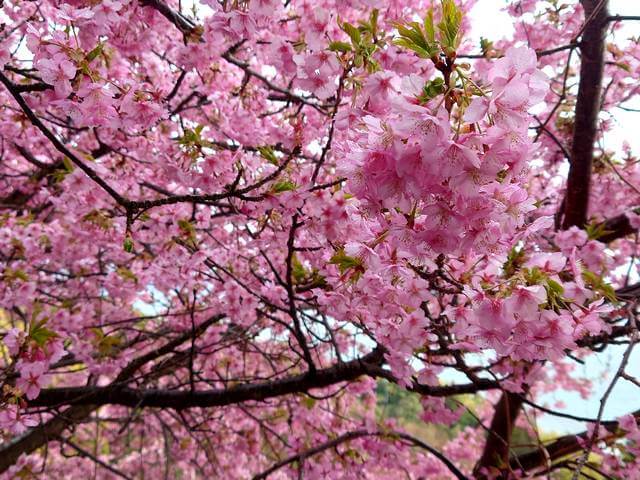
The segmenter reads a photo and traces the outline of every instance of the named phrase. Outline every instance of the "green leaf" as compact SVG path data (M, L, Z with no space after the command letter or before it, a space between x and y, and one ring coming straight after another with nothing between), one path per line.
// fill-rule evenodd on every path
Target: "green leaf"
M606 227L605 223L601 222L596 223L592 222L585 227L585 230L588 236L589 240L596 240L602 237L613 232L604 228Z
M196 229L194 224L188 219L178 219L177 223L180 230L183 236L194 242L196 241Z
M380 70L380 66L379 63L373 60L369 60L367 64L367 72L371 74L376 72Z
M600 294L604 297L611 302L617 302L618 300L615 294L615 291L612 286L605 282L605 280L599 275L587 269L583 269L582 273L582 277L588 287L592 290Z
M374 36L377 32L377 26L379 15L379 10L377 9L373 9L370 15L369 20L369 24L371 28L371 32Z
M82 221L93 224L103 230L109 230L112 226L113 222L111 218L106 215L104 211L94 209L82 217Z
M10 241L10 243L13 249L14 254L13 252L14 257L19 258L24 258L25 252L25 247L22 241L17 238L13 237L12 237Z
M433 17L433 9L429 9L425 18L424 23L424 27L426 35L426 39L431 43L435 43L435 31Z
M128 253L132 253L133 251L134 243L132 237L129 235L127 235L124 240L123 243L123 250Z
M212 143L202 138L202 133L204 129L204 125L197 125L194 129L184 128L184 134L181 136L174 139L182 146L193 148L194 147L202 148L200 147L211 147L214 145Z
M345 42L337 41L332 41L329 45L329 50L331 51L338 52L347 53L352 51L352 47L351 44Z
M28 281L29 277L27 273L21 269L15 269L5 268L3 272L2 277L3 281L8 284L12 284L15 280Z
M481 36L480 42L480 46L483 56L488 56L489 54L493 49L493 42L489 40L482 37Z
M38 344L38 346L42 347L46 344L48 340L57 336L56 333L44 327L42 327L33 332L30 336L32 340Z
M443 78L439 77L431 81L425 83L422 94L417 99L422 103L426 103L430 100L444 93L446 89Z
M136 275L129 269L123 266L119 266L116 271L119 276L125 280L128 280L137 283L138 279Z
M357 450L350 448L349 448L342 454L352 459L357 460L361 459L362 458L360 454Z
M540 285L546 280L547 276L537 267L530 268L522 268L523 276L527 285L527 286L536 285Z
M512 276L520 269L524 262L525 256L524 249L518 249L514 246L510 251L508 255L507 259L503 266L503 270L506 278L510 278Z
M363 261L359 258L346 255L344 248L339 248L330 259L328 263L337 265L341 274L343 274L352 269L354 270L354 274L350 279L356 282L365 270Z
M394 44L408 49L413 51L421 57L426 58L431 58L436 57L439 51L438 45L434 42L432 42L426 37L427 33L424 32L421 25L416 22L411 22L406 25L404 25L397 23L395 25L401 38L394 39Z
M270 163L277 166L279 164L278 159L272 147L270 146L262 146L257 148L258 151L262 157Z
M341 26L342 30L349 36L351 40L353 45L355 46L359 44L361 40L361 34L357 27L347 22L343 22Z
M186 231L191 231L193 230L193 226L189 220L185 219L178 219L177 223L180 229Z
M555 281L551 279L547 279L547 285L549 288L554 294L561 295L564 293L564 289L562 285Z
M90 63L94 60L102 53L104 45L103 43L98 43L96 47L95 47L87 54L86 58L89 63Z
M271 191L272 193L276 194L288 191L292 191L296 189L297 185L293 182L289 180L282 180L284 181L277 182L273 187Z
M313 398L308 396L304 396L301 400L301 403L306 409L311 410L315 406L316 402L317 401Z
M66 156L64 156L62 160L65 167L68 173L72 173L73 172L75 167L72 161Z
M29 336L38 346L42 347L46 344L48 340L57 336L57 334L45 326L49 318L45 317L44 318L34 323L30 327L29 332Z
M110 357L118 353L120 347L123 339L121 334L105 335L104 331L100 328L93 328L92 330L96 337L94 342L98 352L101 357Z
M329 46L329 50L345 54L349 52L353 54L352 64L357 68L364 67L371 73L379 70L379 65L372 58L373 54L379 49L377 34L378 10L373 10L370 14L368 20L360 20L357 27L347 22L339 23L340 27L349 37L351 44L346 42L338 41L331 42Z
M617 62L613 64L623 70L629 73L631 73L631 68L628 62Z
M293 279L295 284L302 284L308 275L308 273L302 264L294 253L291 260L292 264L292 273Z
M55 182L56 183L60 183L64 181L66 177L70 173L66 168L62 168L60 169L56 169L51 175L51 176Z
M444 50L447 55L454 54L460 42L459 33L462 18L462 13L458 8L454 0L441 0L442 8L442 21L438 24L439 38L441 44Z

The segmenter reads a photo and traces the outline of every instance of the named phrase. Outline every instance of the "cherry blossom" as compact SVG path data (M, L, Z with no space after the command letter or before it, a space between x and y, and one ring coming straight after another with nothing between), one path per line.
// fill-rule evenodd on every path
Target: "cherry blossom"
M39 71L44 81L54 86L55 89L59 96L64 97L71 93L72 87L70 81L76 76L76 67L64 54L60 53L49 59L45 58L40 59L37 63Z
M37 397L41 389L46 383L44 374L46 369L44 362L35 362L33 363L25 363L19 366L18 369L20 373L20 378L16 381L16 386L25 394L27 398L31 400Z
M606 1L590 0L503 2L514 29L512 38L473 38L476 0L422 2L365 0L133 1L4 1L0 46L0 274L0 380L0 478L394 478L545 478L559 471L635 479L639 470L638 411L619 418L577 418L584 432L558 439L531 420L540 415L574 415L573 405L547 404L548 394L572 392L589 399L600 385L581 365L614 352L613 382L636 384L627 362L636 339L640 164L631 143L614 142L620 111L634 111L640 62L638 41L621 33L626 19L612 16ZM408 401L407 412L390 413L394 397Z

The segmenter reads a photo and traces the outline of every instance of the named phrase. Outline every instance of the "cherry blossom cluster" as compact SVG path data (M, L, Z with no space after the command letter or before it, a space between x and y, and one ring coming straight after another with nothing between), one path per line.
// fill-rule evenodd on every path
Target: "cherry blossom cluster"
M583 15L590 1L513 0L504 4L515 25L513 39L472 39L471 17L476 0L259 0L183 2L176 0L31 1L4 0L0 22L0 370L0 477L261 478L504 478L546 475L547 456L524 472L515 467L522 448L495 455L496 438L511 438L511 431L486 435L485 428L499 423L504 398L517 401L515 426L533 450L541 434L529 421L537 400L560 390L590 397L595 381L578 364L613 343L634 341L639 216L640 163L628 143L619 148L608 143L618 106L632 111L640 72L640 41L621 38L619 21L607 20L603 88L596 125L587 221L565 224L580 79L582 38L598 15ZM598 454L602 473L632 479L638 470L638 413L590 429L563 447ZM419 410L412 424L385 414L384 384ZM421 427L448 434L429 446Z
M9 387L10 392L4 391L14 398L11 402L3 407L0 411L0 428L10 431L14 434L22 434L27 428L36 426L39 422L34 418L21 412L26 400L32 400L37 397L41 389L49 384L49 379L47 373L52 365L59 361L64 355L64 348L61 340L40 321L32 324L27 336L24 331L12 328L4 335L3 342L8 354L12 357L13 362L9 368L17 377L14 387Z

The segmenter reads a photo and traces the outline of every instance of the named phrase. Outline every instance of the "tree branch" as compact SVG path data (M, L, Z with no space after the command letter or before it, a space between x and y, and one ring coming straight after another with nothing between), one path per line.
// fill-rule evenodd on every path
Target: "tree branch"
M575 454L583 450L585 442L587 442L590 434L587 430L578 434L572 434L563 436L555 440L532 451L513 457L510 461L512 469L522 469L529 471L544 467L548 467L549 463L569 455ZM623 435L618 429L619 422L615 421L607 421L600 424L609 432L603 437L599 437L599 441L610 443ZM640 418L640 409L632 413L637 422Z
M401 439L409 442L414 445L427 451L435 456L460 480L466 480L467 478L449 459L436 449L416 438L403 432L387 432L379 431L371 432L364 430L358 430L343 434L332 440L328 441L310 449L282 460L263 472L253 477L253 480L263 480L279 469L296 462L301 462L310 457L336 447L341 444L358 438L374 436L392 439Z
M607 18L608 22L627 21L640 21L640 16L619 15L612 15Z
M474 470L474 476L479 479L498 478L507 478L507 473L503 469L508 463L512 432L517 418L522 409L524 401L522 396L504 390L494 409L494 413L483 452L481 457ZM501 477L492 477L493 469L498 469L501 473Z
M597 120L600 108L601 89L604 69L604 53L608 14L608 0L581 0L585 13L585 22L582 39L580 43L581 57L580 80L576 103L570 167L568 176L563 228L566 229L574 225L580 227L585 225L588 215L592 162L597 131Z
M173 24L186 36L187 36L195 32L196 26L191 20L174 10L161 0L141 0L140 4L146 7L150 7L157 11Z
M370 366L381 362L383 358L382 349L378 348L363 357L344 363L339 363L329 368L318 370L314 375L304 374L290 376L283 379L251 384L243 384L232 388L197 391L142 390L116 386L96 387L92 386L43 389L37 398L29 402L30 407L72 404L93 404L97 405L114 404L134 407L171 408L177 410L199 407L201 408L230 405L246 401L259 401L293 393L305 392L310 389L327 387L340 382L354 380L367 373Z
M112 404L132 407L167 408L178 410L193 408L204 408L231 405L247 401L261 401L285 395L306 392L311 389L322 388L346 381L352 381L364 375L374 378L385 378L392 381L397 381L388 370L383 369L384 351L380 346L364 356L351 361L338 363L330 367L318 370L313 374L305 373L265 382L243 384L232 388L195 391L186 390L134 389L120 385L53 388L43 389L37 398L29 402L29 407L49 407L68 404L77 405L89 404L100 405ZM444 397L498 388L499 383L486 379L481 379L475 383L456 385L430 386L417 384L410 386L408 390L427 396Z
M84 420L97 408L104 403L96 402L85 402L81 404L76 403L46 422L13 439L0 448L0 473L5 471L14 464L23 453L29 454L56 438L60 438L61 434L68 428ZM173 349L191 337L191 331L168 342L161 347L133 360L121 371L114 382L116 387L126 381L143 365L150 361L168 353ZM197 327L194 334L201 335L212 324L219 320L221 316L217 315L210 318ZM45 406L61 406L60 402L54 403ZM84 387L90 389L96 387Z
M579 43L572 43L544 50L535 50L536 54L538 58L555 54L566 50L573 49L579 46ZM499 58L503 55L495 56L488 56L479 52L478 54L462 54L457 56L457 58L468 59L482 59Z
M55 438L60 436L64 430L88 417L97 407L93 405L88 404L72 406L45 423L30 430L21 436L14 438L0 448L0 473L4 472L9 468L16 463L18 459L23 453L28 454L33 452Z
M134 480L122 472L116 469L107 463L101 460L96 456L89 452L84 449L70 440L60 437L60 441L65 444L77 451L80 456L84 457L89 459L98 465L111 472L117 476L126 480Z
M605 232L605 234L599 237L598 241L608 243L636 232L638 230L632 227L626 214L622 214L606 220L602 223L602 227Z
M52 144L57 150L68 158L90 178L111 196L120 205L127 207L127 201L106 182L90 167L83 162L60 141L42 122L28 105L14 85L4 74L0 72L0 83L2 83L13 97L30 121Z

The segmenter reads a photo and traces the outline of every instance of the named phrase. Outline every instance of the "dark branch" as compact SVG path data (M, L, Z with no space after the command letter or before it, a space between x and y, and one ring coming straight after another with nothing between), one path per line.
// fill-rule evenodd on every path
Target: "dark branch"
M538 58L551 55L557 53L567 50L577 48L579 45L579 43L572 43L564 45L545 50L536 50L536 54ZM499 58L502 56L488 56L484 54L478 53L480 54L464 54L457 56L457 58L470 59L482 59Z
M43 424L38 426L19 437L16 437L0 448L0 473L5 471L17 462L18 458L23 454L30 454L53 439L60 436L67 428L80 422L86 418L95 410L96 406L92 405L77 405L69 408L62 412L52 419Z
M263 480L279 469L284 467L293 463L299 463L310 457L336 447L343 443L360 438L374 436L392 439L396 440L401 439L427 451L435 456L460 480L466 480L467 478L449 459L437 450L420 440L412 436L402 432L380 432L382 431L371 432L364 430L358 430L343 434L331 440L303 452L289 457L275 464L271 467L263 472L253 477L253 480Z
M191 20L174 10L161 0L142 0L140 5L151 7L157 11L173 24L186 36L187 36L195 32L196 26Z
M486 470L492 471L493 469L502 470L504 466L508 463L512 432L517 418L523 406L523 396L504 391L494 409L494 415L488 433L488 435L482 455L474 470L475 477L481 479L495 478ZM508 473L500 471L503 476Z
M627 21L640 21L640 16L619 15L612 15L607 18L608 22Z
M378 347L363 357L318 370L314 373L305 373L265 382L245 384L226 389L214 389L198 391L178 390L133 389L119 385L55 388L44 389L37 398L29 403L29 407L48 407L67 404L80 405L88 404L97 405L113 404L141 408L169 408L177 410L223 406L236 404L247 401L261 401L285 395L307 392L312 389L328 387L342 382L355 380L359 377L365 375L375 378L381 377L393 381L397 381L389 371L382 368L384 357L382 348ZM415 384L408 389L422 395L441 397L469 393L498 388L498 382L481 378L478 382L459 385L430 386Z
M96 456L81 447L70 440L60 437L60 441L65 444L77 451L80 456L84 457L89 459L98 465L111 472L117 476L126 480L132 480L132 478L121 472L105 462L101 460Z
M636 232L637 230L631 226L629 219L624 213L615 217L613 217L604 221L602 227L605 232L598 240L605 243L608 243Z
M597 133L597 120L600 108L601 89L604 69L604 54L608 15L608 0L581 0L585 13L585 22L580 48L582 54L581 59L580 79L575 111L575 118L571 152L570 170L568 175L563 227L565 229L574 226L583 227L587 221L594 145Z
M246 401L258 401L289 394L303 392L311 389L327 387L343 381L352 381L367 373L370 367L381 362L383 358L382 349L375 349L364 357L319 370L313 376L306 373L268 382L245 384L227 389L196 391L142 390L116 386L96 387L92 386L44 389L36 399L30 402L31 407L71 404L92 404L96 405L115 404L133 407L171 408L178 410L198 407L202 408L235 404Z
M128 202L109 185L90 167L83 162L60 141L42 122L24 100L14 84L0 71L0 83L2 83L13 97L30 121L52 144L57 150L68 158L92 180L102 188L119 204L126 207Z
M558 459L581 452L584 448L584 444L589 438L590 433L586 431L578 434L565 435L542 447L530 452L512 458L510 461L512 468L516 469L520 468L529 471L544 467L548 467L548 464ZM618 428L618 421L608 421L600 423L607 432L604 437L598 439L608 443L618 438L623 434ZM640 410L631 413L637 420L640 419Z
M55 416L50 420L30 430L23 435L15 438L0 447L0 474L15 464L21 454L29 454L56 438L61 438L61 434L68 428L86 419L101 404L97 403L85 402L86 403L73 405ZM142 366L148 362L160 357L190 338L192 334L201 335L207 327L219 320L222 316L213 316L198 326L195 332L182 335L168 342L161 347L133 360L121 371L115 381L121 384L126 381Z

